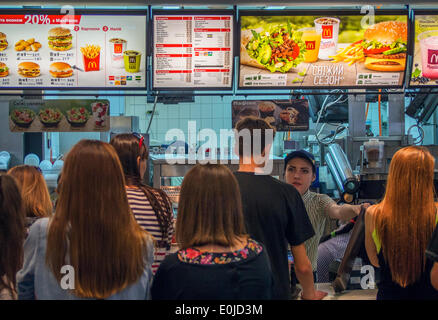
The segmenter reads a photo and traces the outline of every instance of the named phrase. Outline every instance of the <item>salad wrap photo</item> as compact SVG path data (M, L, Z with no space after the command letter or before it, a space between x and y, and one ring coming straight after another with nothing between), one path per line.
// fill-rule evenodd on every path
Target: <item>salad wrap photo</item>
M271 72L280 72L284 73L295 67L304 60L304 53L306 49L305 43L301 40L302 32L293 30L292 24L288 23L270 27L268 30L262 28L241 30L240 64L269 70Z

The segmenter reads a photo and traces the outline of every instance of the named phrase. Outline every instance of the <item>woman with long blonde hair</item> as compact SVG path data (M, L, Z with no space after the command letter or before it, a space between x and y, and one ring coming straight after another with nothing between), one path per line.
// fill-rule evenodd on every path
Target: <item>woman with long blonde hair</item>
M64 164L60 183L59 196L54 216L50 219L40 219L32 226L24 247L24 267L17 273L18 293L19 299L72 299L83 298L106 299L145 299L149 297L150 287L152 277L151 264L153 260L153 242L149 234L137 224L130 210L125 190L125 181L121 165L114 148L107 143L94 140L82 140L74 146L68 154Z
M365 221L366 227L365 236L367 254L372 264L381 269L381 280L378 286L377 299L438 299L438 292L433 289L430 282L431 261L426 258L425 252L437 222L437 205L434 200L434 169L435 159L425 147L410 146L401 149L395 153L391 161L384 198L379 204L369 207L366 212Z
M53 208L46 182L41 172L38 167L27 165L20 165L10 169L8 172L11 176L15 178L18 185L21 191L26 218L26 227L29 228L35 221L37 219L51 216Z

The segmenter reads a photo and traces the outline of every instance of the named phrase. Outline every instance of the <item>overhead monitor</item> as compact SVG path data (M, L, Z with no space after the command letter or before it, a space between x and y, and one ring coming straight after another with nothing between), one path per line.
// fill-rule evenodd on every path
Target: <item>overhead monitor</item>
M0 89L99 89L128 90L146 88L146 24L147 12L143 10L76 10L71 14L62 13L58 10L29 9L5 10L0 13Z
M160 90L181 90L186 89L190 90L215 89L231 89L233 84L233 75L234 49L233 45L234 25L234 11L230 10L220 11L199 11L174 10L170 11L153 11L153 41L152 60L153 68L152 73L153 89Z
M372 18L362 15L360 10L290 11L239 11L240 50L239 79L239 89L254 89L315 88L319 89L342 88L392 88L403 87L409 38L408 10L376 11Z

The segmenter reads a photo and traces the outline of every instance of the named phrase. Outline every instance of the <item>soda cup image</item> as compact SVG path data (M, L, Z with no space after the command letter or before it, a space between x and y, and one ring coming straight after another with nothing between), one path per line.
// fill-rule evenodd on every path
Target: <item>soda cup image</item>
M315 28L303 28L299 30L297 30L302 32L303 33L301 38L304 42L306 46L306 51L304 54L304 62L309 62L307 63L315 62L318 60L318 56L321 42L321 33L318 33Z
M426 31L418 35L418 40L420 43L421 57L422 71L422 75L430 79L438 79L438 30L429 30L431 31Z
M113 38L109 40L109 41L111 56L111 63L113 67L123 69L124 67L124 53L127 49L127 42L125 39L117 38Z
M315 28L317 33L321 34L321 41L318 56L319 59L326 60L330 60L330 56L336 55L338 40L339 28L340 20L336 18L332 17L323 17L314 20Z
M139 72L140 68L141 57L141 53L137 51L133 50L129 50L124 52L124 63L125 71L130 73L134 73Z

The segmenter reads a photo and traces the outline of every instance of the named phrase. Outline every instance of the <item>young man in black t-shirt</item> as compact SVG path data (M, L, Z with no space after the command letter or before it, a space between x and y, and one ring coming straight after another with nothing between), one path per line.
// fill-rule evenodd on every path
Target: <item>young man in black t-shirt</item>
M274 290L273 299L291 299L291 294L287 252L289 243L292 252L297 276L303 288L302 299L322 299L327 293L315 290L311 263L307 256L304 242L315 234L299 192L295 188L270 176L268 170L273 165L268 165L270 151L275 133L271 126L263 120L253 117L246 117L236 124L237 133L235 150L239 157L239 170L235 174L239 184L242 198L243 209L246 227L250 237L264 244L270 259L274 280Z
M437 290L438 290L438 227L436 227L431 240L426 251L426 255L430 260L434 261L434 265L433 266L430 274L432 286Z

